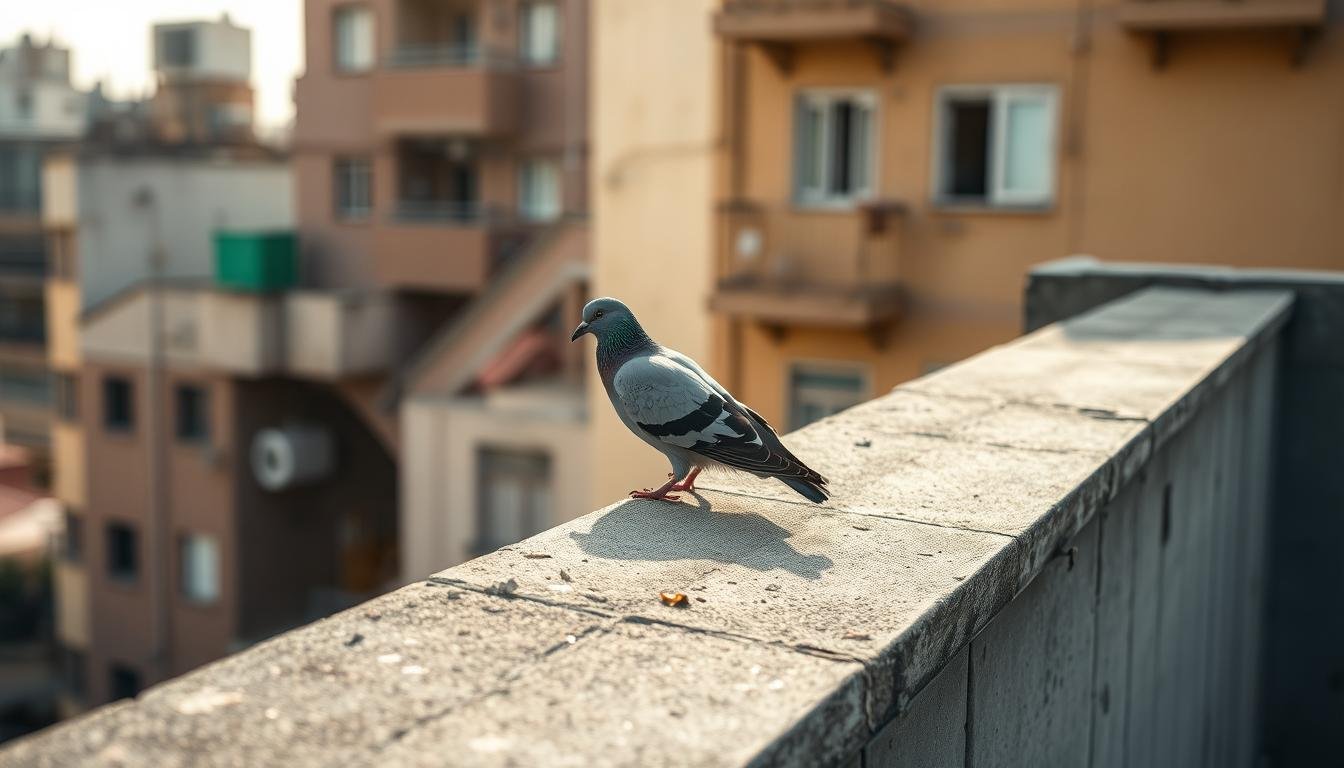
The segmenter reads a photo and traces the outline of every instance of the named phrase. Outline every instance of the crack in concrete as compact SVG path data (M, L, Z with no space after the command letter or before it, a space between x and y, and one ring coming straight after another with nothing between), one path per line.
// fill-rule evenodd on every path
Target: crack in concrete
M554 647L545 650L535 657L522 661L498 677L499 685L483 690L464 699L434 712L416 717L405 726L396 730L390 738L372 746L371 751L381 753L398 743L413 731L449 716L458 711L468 709L491 697L504 695L510 692L511 688L510 684L519 680L526 671L533 668L559 650L577 645L580 640L596 633L605 634L610 632L610 626L591 626L576 637L575 643L563 642ZM608 622L611 626L617 622Z
M1015 538L1014 534L1008 534L1003 532L934 522L917 518L830 506L825 506L774 498L764 497L742 491L736 491L707 485L705 490L712 490L718 493L765 502L808 508L815 514L833 517L844 515L891 520L945 529L980 533Z

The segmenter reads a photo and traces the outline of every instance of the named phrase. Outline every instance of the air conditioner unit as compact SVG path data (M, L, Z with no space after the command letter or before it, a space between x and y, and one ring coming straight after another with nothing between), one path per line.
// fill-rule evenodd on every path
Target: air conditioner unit
M254 435L251 448L251 461L253 473L259 485L269 491L276 492L322 481L331 474L334 463L334 441L329 431L319 426L291 425L285 427L262 429Z

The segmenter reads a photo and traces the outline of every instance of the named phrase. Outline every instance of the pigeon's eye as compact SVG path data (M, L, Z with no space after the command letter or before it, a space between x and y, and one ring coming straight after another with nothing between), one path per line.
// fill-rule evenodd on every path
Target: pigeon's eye
M603 311L599 310L594 313L594 319L600 318L604 315Z

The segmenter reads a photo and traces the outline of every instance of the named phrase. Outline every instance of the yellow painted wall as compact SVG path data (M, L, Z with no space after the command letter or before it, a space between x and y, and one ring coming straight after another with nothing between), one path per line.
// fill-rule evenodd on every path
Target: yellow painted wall
M80 364L79 329L80 293L78 284L73 281L55 278L46 280L45 291L48 359L53 368L70 371L77 370Z
M82 430L78 423L53 419L51 430L52 459L53 463L52 493L62 504L80 509L87 505L85 467L86 461L85 444Z
M713 1L633 2L592 3L592 111L593 295L613 295L628 303L654 338L710 365L711 321L706 309L712 274L711 213L716 145L717 45L708 22ZM593 452L590 507L599 508L635 488L660 482L669 469L666 460L632 435L618 421L596 375L589 378ZM586 338L587 364L592 365L592 341Z
M1265 31L1175 36L1166 69L1152 67L1150 41L1118 27L1115 2L1087 6L1060 0L917 2L911 4L918 22L911 40L899 48L892 72L883 72L869 47L853 42L798 45L791 74L782 74L759 49L748 48L742 166L744 199L786 209L791 207L793 99L800 88L870 88L877 95L877 197L907 204L897 268L907 299L904 315L890 327L886 346L874 347L862 332L791 329L779 340L748 321L735 331L726 318L716 320L715 360L743 373L730 387L768 418L786 422L788 366L794 361L849 360L872 372L874 393L1018 335L1021 325L1021 295L1031 265L1081 252L1107 260L1344 269L1344 30L1336 19L1312 45L1302 68L1290 67L1291 41L1286 33ZM940 207L932 201L936 94L942 85L1048 83L1058 87L1055 201L1048 209L1032 212ZM856 245L837 236L837 254ZM854 217L845 211L807 216Z

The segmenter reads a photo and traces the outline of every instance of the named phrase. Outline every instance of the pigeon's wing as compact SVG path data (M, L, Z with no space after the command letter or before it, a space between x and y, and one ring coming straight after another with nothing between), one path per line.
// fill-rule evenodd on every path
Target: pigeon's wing
M730 467L760 475L795 478L824 482L816 473L806 467L771 437L763 440L756 424L733 402L723 397L707 383L676 360L658 354L633 359L625 363L616 374L613 384L616 396L640 429L664 443L686 449Z
M773 431L773 427L761 416L752 409L739 401L692 358L675 350L663 348L663 354L674 361L687 368L699 377L723 399L741 408L745 413L765 427Z

